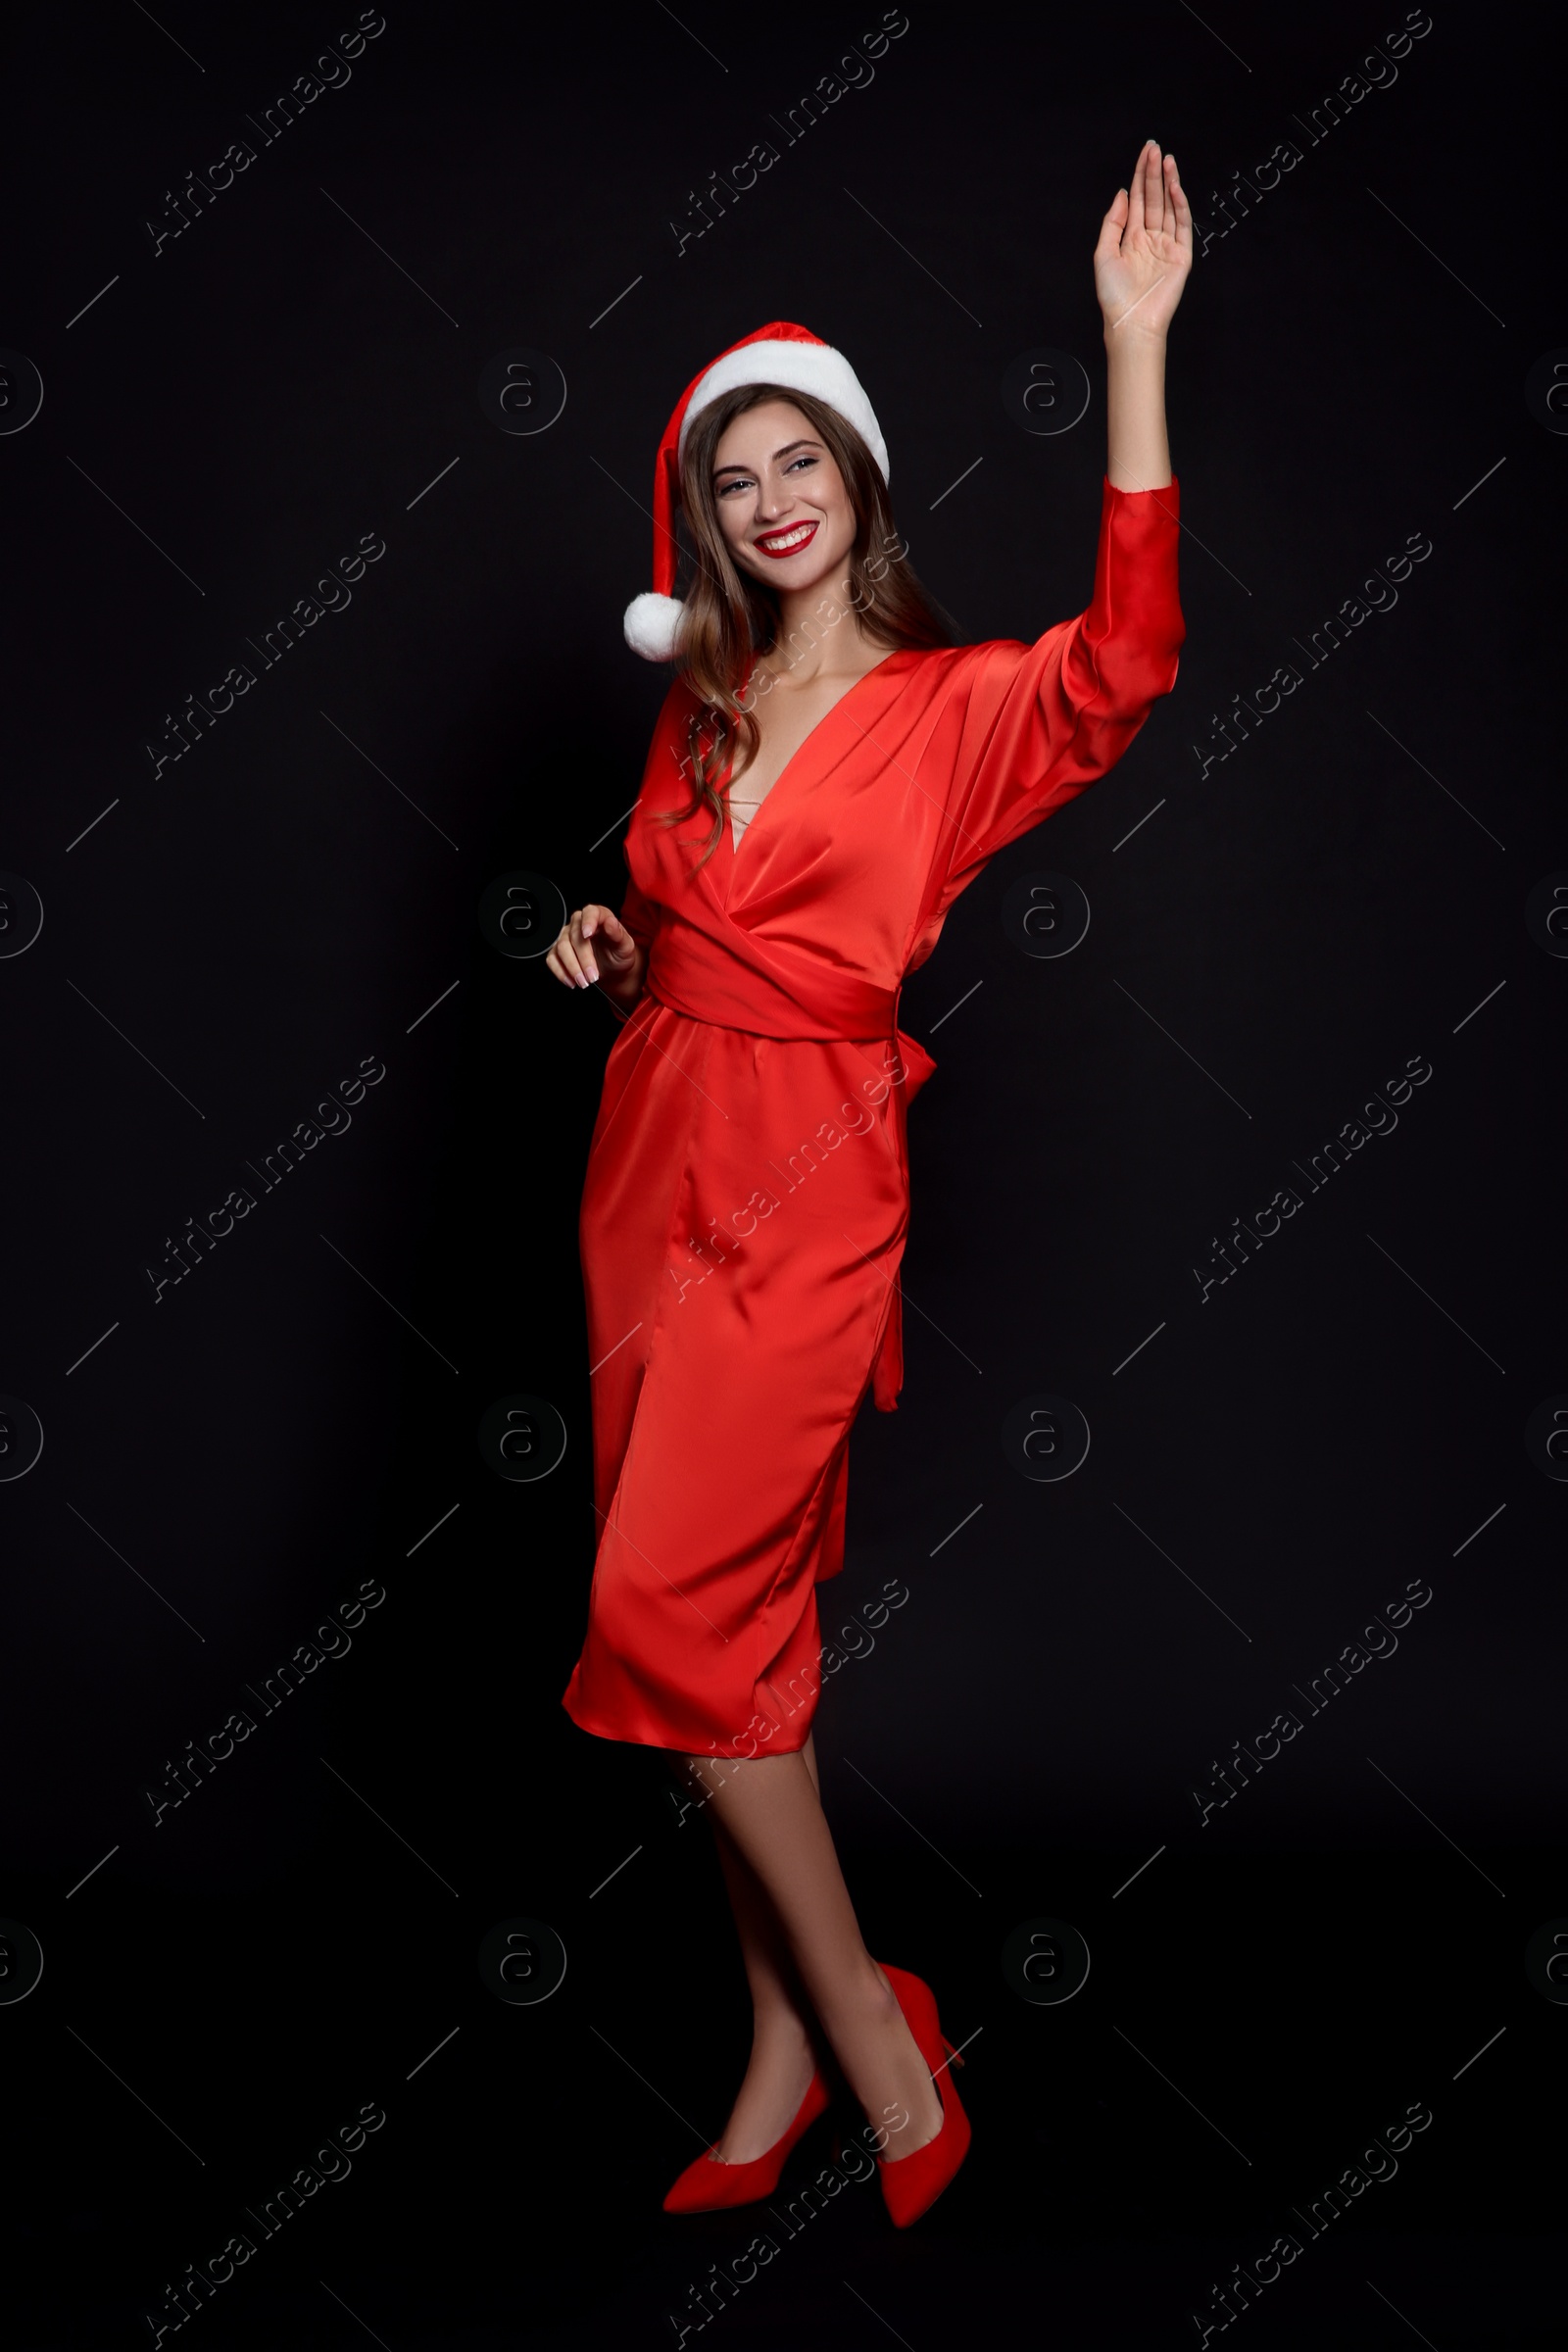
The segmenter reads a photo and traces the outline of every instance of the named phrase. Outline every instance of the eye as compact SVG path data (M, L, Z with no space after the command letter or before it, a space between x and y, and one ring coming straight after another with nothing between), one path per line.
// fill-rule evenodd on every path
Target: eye
M799 466L814 466L818 462L814 456L808 453L803 455L786 466L785 472L795 471Z
M755 486L754 476L736 475L725 480L717 486L716 497L723 498L735 490Z

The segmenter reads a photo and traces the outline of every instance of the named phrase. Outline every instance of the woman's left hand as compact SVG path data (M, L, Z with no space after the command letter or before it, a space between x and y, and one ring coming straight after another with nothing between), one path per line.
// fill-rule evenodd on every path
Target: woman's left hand
M1094 257L1096 288L1108 335L1124 331L1163 339L1183 290L1194 256L1192 218L1173 158L1152 140L1144 145L1128 190L1119 190L1104 218Z

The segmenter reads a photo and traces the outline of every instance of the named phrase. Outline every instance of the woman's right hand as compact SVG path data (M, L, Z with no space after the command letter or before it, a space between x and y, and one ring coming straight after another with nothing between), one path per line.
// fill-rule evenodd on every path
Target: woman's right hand
M546 967L566 987L585 988L598 983L615 1001L629 1005L641 990L647 953L611 908L592 904L573 912L546 956Z

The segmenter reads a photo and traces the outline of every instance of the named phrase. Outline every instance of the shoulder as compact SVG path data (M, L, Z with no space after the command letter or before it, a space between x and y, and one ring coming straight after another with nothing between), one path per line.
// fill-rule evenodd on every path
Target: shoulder
M991 639L935 649L912 658L917 665L910 678L930 695L966 693L989 682L1005 680L1015 675L1021 667L1048 650L1068 624L1055 623L1033 643L1015 638Z
M960 680L1004 648L1000 641L987 643L901 649L876 666L889 685L898 688L907 685L929 692ZM1010 650L1023 652L1021 645Z

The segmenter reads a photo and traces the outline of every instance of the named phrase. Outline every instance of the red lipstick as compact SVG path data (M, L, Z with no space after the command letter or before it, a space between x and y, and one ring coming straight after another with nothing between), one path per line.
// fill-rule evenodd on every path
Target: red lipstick
M815 520L808 520L785 526L759 537L752 543L760 552L773 560L785 560L803 551L811 544L819 526Z

